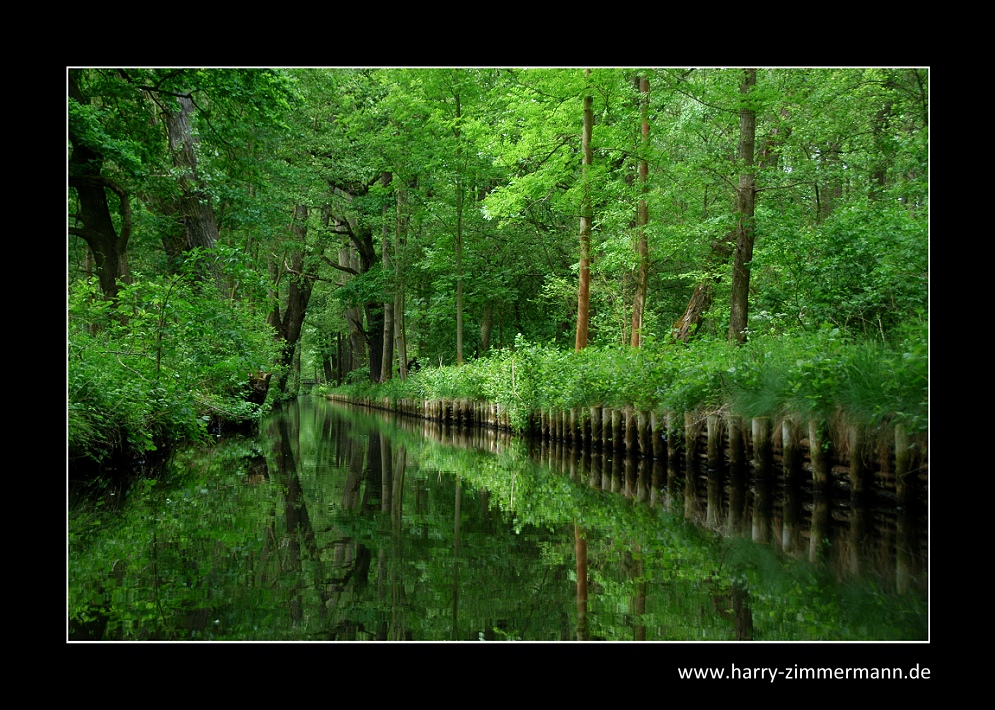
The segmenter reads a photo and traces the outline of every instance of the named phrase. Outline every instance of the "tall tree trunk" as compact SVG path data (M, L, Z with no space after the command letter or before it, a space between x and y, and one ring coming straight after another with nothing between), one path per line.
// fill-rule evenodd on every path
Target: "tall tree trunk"
M404 209L405 189L403 183L396 192L396 207L394 237L395 300L394 305L394 334L400 377L403 382L407 377L407 346L405 322L405 312L404 283L402 269L401 249L405 226Z
M279 386L282 396L291 393L294 354L302 333L308 305L314 282L303 275L304 254L307 230L308 208L300 204L295 206L292 229L296 242L294 253L281 267L289 272L286 307L281 315L277 310L270 318L271 322L276 321L278 325L278 332L282 342L281 363L288 373L281 378Z
M379 382L385 382L392 378L393 370L394 320L394 304L395 298L391 297L383 302L384 319L382 340L381 369L379 375ZM382 231L382 264L384 273L388 273L391 266L390 252L391 248L390 230L387 225L388 205L384 204L382 211L383 222ZM392 177L391 173L383 172L381 179L382 184L385 188L390 184Z
M363 304L363 310L365 314L366 328L362 328L362 319L350 316L350 323L358 332L363 334L368 350L370 383L379 382L383 353L384 303L370 300ZM355 214L346 214L335 216L335 232L347 235L358 256L358 268L349 268L352 273L361 274L369 272L377 260L373 229L369 226L361 223ZM353 184L342 186L331 184L332 192L348 204L357 197L367 195L371 184Z
M648 161L646 155L649 142L649 120L648 116L649 94L649 85L647 77L643 76L638 79L641 96L641 154L638 170L641 196L638 203L636 228L638 233L637 252L639 263L633 307L631 334L631 346L640 347L643 339L643 321L648 289L649 267L649 258L646 228L648 221L648 209L645 197L648 178Z
M463 147L460 141L461 135L460 131L461 111L460 96L458 91L455 95L456 119L455 127L457 172L456 179L456 277L457 281L456 300L457 365L462 365L464 361L463 326L463 280L462 267L463 233L464 185Z
M326 349L322 354L322 370L325 383L331 383L335 381L335 374L333 368L331 355Z
M131 282L127 258L127 247L131 232L130 196L118 183L102 175L103 156L83 143L70 113L68 132L72 147L68 169L68 185L75 189L80 208L67 232L83 239L92 255L102 292L107 298L116 299L118 291L118 281ZM89 103L80 86L80 69L70 69L68 75L68 97L82 105ZM108 188L119 198L120 232L115 228L108 201Z
M344 309L349 328L348 344L344 349L346 353L344 367L344 375L362 366L366 361L365 357L367 344L366 334L363 328L363 312L359 306L349 306ZM358 273L359 267L359 258L349 246L338 249L338 262L339 266L354 273Z
M721 238L713 241L706 262L706 270L714 273L728 262L729 257L735 250L737 259L741 259L745 270L733 267L733 280L739 272L739 288L746 288L745 295L749 296L749 260L753 258L753 209L755 190L753 183L754 139L756 131L756 114L748 102L749 87L756 85L756 69L745 69L740 86L742 105L740 112L740 136L737 151L745 167L748 153L749 169L744 169L740 176L736 194L736 212L738 216L736 227ZM670 329L674 339L688 342L701 326L712 303L714 288L720 277L716 274L705 278L696 285L684 313ZM774 129L764 147L764 160L774 163L777 159L778 152L786 134ZM744 299L741 316L743 323L741 330L746 328L746 312ZM749 146L746 145L744 129L749 132ZM730 338L734 326L730 320ZM737 300L735 284L733 301ZM747 80L753 81L747 86Z
M480 350L481 356L490 349L491 343L491 335L493 323L494 306L493 302L487 302L484 307L481 319Z
M181 190L177 203L178 213L183 226L187 250L201 248L212 253L218 238L218 227L210 196L198 174L195 146L196 140L193 134L192 121L194 106L191 96L180 96L175 99L176 108L164 107L164 115L173 162L178 174L177 182ZM211 261L207 265L207 271L223 294L226 290L218 265Z
M750 94L756 83L756 69L744 69L741 86L740 134L738 156L742 167L737 192L737 211L736 244L732 279L729 339L744 344L747 338L749 285L755 236L754 222L755 210L755 187L754 162L756 115Z
M590 247L593 213L589 181L589 169L593 161L593 154L591 144L593 125L592 96L586 87L583 103L582 155L582 188L580 226L580 250L579 273L578 308L575 350L580 350L586 347L588 343L590 275ZM585 78L590 79L590 69L585 69Z

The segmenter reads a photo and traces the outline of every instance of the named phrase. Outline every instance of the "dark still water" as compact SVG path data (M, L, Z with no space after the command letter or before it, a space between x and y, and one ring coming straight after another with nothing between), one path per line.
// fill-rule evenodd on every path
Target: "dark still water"
M902 556L893 534L880 536L870 524L865 545L838 523L812 534L810 522L785 528L781 503L771 505L779 532L754 543L756 526L772 527L763 517L716 512L724 523L707 528L688 521L700 507L704 523L710 509L707 488L686 498L652 464L584 458L544 449L485 430L458 437L424 420L399 419L303 397L265 420L257 439L234 439L176 454L169 476L134 488L126 504L110 515L86 505L70 511L68 564L69 640L293 640L297 641L450 640L926 640L928 633L924 553ZM818 519L818 503L800 503L800 518ZM780 542L798 536L798 553ZM768 496L746 491L764 504Z

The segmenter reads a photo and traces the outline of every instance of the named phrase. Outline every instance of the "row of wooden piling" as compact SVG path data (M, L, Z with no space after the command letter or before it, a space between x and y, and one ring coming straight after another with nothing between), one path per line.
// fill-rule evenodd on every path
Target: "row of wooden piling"
M626 407L616 408L595 406L566 409L546 408L530 414L525 425L524 435L630 456L666 460L676 464L682 456L686 471L700 468L742 470L751 465L755 476L764 477L778 473L788 479L810 472L812 485L816 490L830 487L834 476L847 479L852 494L859 495L870 487L874 474L885 478L901 500L908 496L921 478L925 478L926 462L922 447L911 443L902 426L893 427L893 441L878 441L871 453L865 445L865 434L855 426L845 432L846 441L833 441L819 421L800 422L787 418L773 424L766 416L749 419L717 413L701 416L691 412L679 414ZM513 431L509 410L500 404L466 399L413 400L409 399L354 399L332 394L331 399L438 421L454 427L482 426Z

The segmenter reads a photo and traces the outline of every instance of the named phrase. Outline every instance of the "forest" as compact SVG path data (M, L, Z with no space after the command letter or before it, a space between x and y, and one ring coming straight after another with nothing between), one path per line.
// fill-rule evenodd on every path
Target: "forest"
M523 416L541 406L621 404L775 417L795 413L873 429L900 424L916 437L928 434L929 264L929 71L925 68L106 68L67 69L67 445L70 468L100 467L116 459L156 456L183 440L203 440L227 426L253 422L308 383L356 395L386 397L457 396L503 402Z

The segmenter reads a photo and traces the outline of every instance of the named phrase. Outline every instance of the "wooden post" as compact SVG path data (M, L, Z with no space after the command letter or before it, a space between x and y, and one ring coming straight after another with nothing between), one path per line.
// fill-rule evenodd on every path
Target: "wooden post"
M721 429L719 416L715 414L710 414L706 418L707 441L706 452L708 467L713 470L718 470L721 466Z
M895 476L896 494L898 505L905 509L909 506L913 498L915 489L916 475L911 469L911 462L912 458L906 431L901 424L896 424L895 429Z
M638 443L637 420L637 416L633 407L630 406L625 408L625 449L628 456L636 455Z
M663 459L666 454L666 446L664 426L664 417L652 411L651 416L652 454L654 459Z
M769 420L765 417L756 417L752 419L753 449L754 470L757 476L763 478L769 478L771 473L772 451Z
M746 469L745 450L742 428L741 417L731 415L727 417L727 424L729 444L729 466L731 474L737 476L744 474Z
M617 408L612 409L611 425L612 431L612 443L613 447L616 451L624 449L623 424L623 412Z
M829 473L828 458L823 448L824 439L821 427L817 421L810 421L808 425L810 458L812 465L813 485L816 490L826 490L829 482Z
M668 443L667 450L667 464L668 488L672 494L676 492L674 489L674 480L679 477L680 469L680 444L677 424L678 418L674 413L668 413L666 419L666 427Z
M685 472L687 477L691 478L697 475L699 468L699 448L698 436L700 428L700 424L696 422L692 413L688 412L684 414L685 432Z
M851 498L858 499L866 493L866 469L863 462L862 450L863 446L863 431L855 425L849 428L848 436L849 458L849 472L851 492Z
M801 438L798 426L794 420L789 417L782 420L782 458L783 474L786 482L791 483L798 482L802 464L802 457L799 443Z
M593 406L589 408L590 419L591 441L592 447L596 446L601 448L603 435L602 424L602 408L599 406Z
M651 440L650 413L647 411L639 411L637 417L639 450L642 457L647 458L652 458Z

